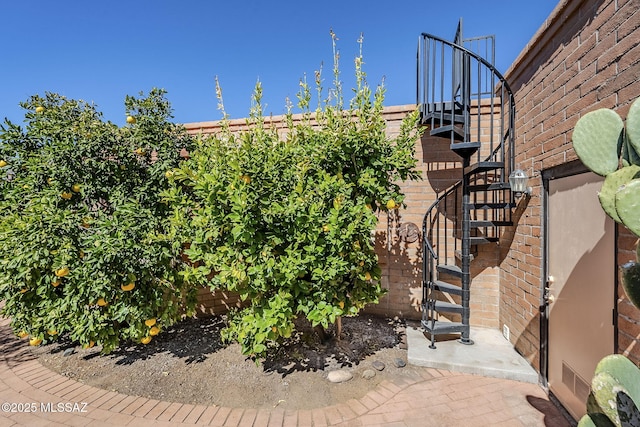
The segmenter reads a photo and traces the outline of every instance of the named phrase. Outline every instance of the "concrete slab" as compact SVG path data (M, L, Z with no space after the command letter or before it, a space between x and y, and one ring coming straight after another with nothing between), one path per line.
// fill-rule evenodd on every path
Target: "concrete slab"
M511 343L505 339L497 329L471 327L470 338L474 341L474 345L465 345L460 343L455 339L444 340L439 336L440 341L436 341L436 349L429 349L430 341L420 326L412 325L407 325L406 333L408 352L408 363L418 366L450 370L460 372L537 384L539 380L538 374L528 362L520 354L516 352Z

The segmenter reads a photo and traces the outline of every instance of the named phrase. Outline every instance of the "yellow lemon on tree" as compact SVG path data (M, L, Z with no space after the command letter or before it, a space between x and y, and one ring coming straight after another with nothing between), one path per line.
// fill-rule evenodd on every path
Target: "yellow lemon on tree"
M77 193L80 192L81 188L80 184L74 184L72 187L72 191Z
M365 272L365 280L367 281L371 280L372 276L371 276L370 272Z
M20 290L20 293L23 294L27 292L28 290L28 288L24 288Z
M41 113L46 109L42 106L38 106L37 108L36 106L35 112L37 113Z
M52 282L52 286L54 287L58 287L61 283L62 285L62 281L60 280L55 280Z
M387 209L391 210L396 208L397 206L394 200L393 199L389 199L386 204Z
M58 277L63 277L67 276L70 272L69 268L65 266L55 271L55 275Z
M151 336L155 336L159 334L160 333L160 329L157 326L153 326L149 331L149 335Z
M171 178L174 174L175 173L171 170L167 170L165 173L165 177L167 178Z
M0 168L2 168L6 166L7 166L7 162L4 160L0 160Z
M69 200L73 196L72 193L68 192L62 192L60 196L61 197L66 200Z
M322 229L325 233L330 231L330 227L327 225L323 225Z
M141 343L146 345L147 344L151 342L152 338L151 336L147 336L141 339Z
M143 156L147 153L146 152L143 148L140 147L135 150L134 149L135 154L140 155L138 156Z
M344 305L345 305L344 301L340 301L338 305L339 305L340 309L344 309Z
M132 282L126 285L121 285L121 289L124 291L131 291L135 288L135 284L136 283Z
M145 324L147 327L151 327L155 325L156 323L156 319L154 318L149 319L145 320Z
M277 332L278 328L276 326L272 326L271 330L273 331L271 332L275 332L273 333Z
M34 337L30 339L29 344L31 346L37 346L41 344L42 343L42 339L35 337Z
M127 116L126 121L127 123L131 124L135 124L136 122L136 118L132 116Z
M48 178L47 180L47 184L50 185L54 182L54 179L52 178Z
M97 305L101 307L103 307L107 305L108 304L106 300L103 298L99 298L97 302Z
M251 178L247 175L241 175L240 178L245 184L249 184L251 182Z
M95 342L90 340L88 344L84 344L83 347L84 349L88 349L93 347L95 344Z
M20 338L25 338L29 335L28 333L24 331L21 331L16 335Z
M48 334L52 336L54 336L58 334L57 330L56 330L51 329L47 331Z

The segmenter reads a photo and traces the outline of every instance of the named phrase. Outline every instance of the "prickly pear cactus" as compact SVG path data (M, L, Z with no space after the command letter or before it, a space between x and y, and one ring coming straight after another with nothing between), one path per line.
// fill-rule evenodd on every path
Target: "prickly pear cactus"
M640 237L640 97L630 107L625 125L617 113L608 109L599 109L586 114L578 120L573 133L573 146L576 153L583 163L594 172L606 177L599 195L599 199L604 211L616 221L623 224L633 233ZM624 287L632 302L640 308L640 274L623 274ZM640 249L638 249L637 262L640 262Z
M598 196L604 211L616 221L623 224L633 233L640 237L640 97L632 105L628 114L625 127L623 121L615 112L605 109L598 110L585 114L576 125L573 136L573 146L576 153L583 163L594 172L606 178ZM587 414L578 422L578 427L603 426L640 426L640 369L632 362L622 355L610 355L601 360L596 369L587 406ZM636 262L630 261L621 267L623 288L629 299L636 307L640 308L640 245L636 246Z
M615 194L615 205L616 211L623 224L631 231L638 236L640 236L640 179L636 178L622 185ZM623 169L632 168L630 166Z
M605 176L617 170L622 147L624 125L622 120L617 113L609 109L599 109L588 113L579 119L573 133L573 146L577 155L586 166L598 175Z
M638 409L640 402L640 370L627 358L621 355L608 355L598 363L591 386L590 403L597 403L597 408L590 408L589 413L580 421L579 426L586 426L593 425L636 426L640 425L640 413ZM606 416L607 421L602 415Z
M598 196L602 207L607 215L608 215L617 222L621 223L622 221L619 216L616 209L616 194L621 186L629 183L633 180L640 177L640 166L636 165L630 165L607 175Z
M626 127L619 115L614 111L607 109L599 109L586 114L577 121L573 134L573 147L580 160L591 170L595 173L606 177L599 198L602 206L606 213L616 221L622 223L640 237L640 216L637 212L640 207L640 133L640 97L630 107L627 119Z
M640 263L631 261L626 263L621 267L622 273L622 282L623 288L628 298L635 306L640 308L640 286L637 284L640 283Z

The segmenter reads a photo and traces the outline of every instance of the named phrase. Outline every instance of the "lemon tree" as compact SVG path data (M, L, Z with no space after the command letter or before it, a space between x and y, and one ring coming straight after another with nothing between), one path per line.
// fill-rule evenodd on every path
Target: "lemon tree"
M416 126L417 113L406 118L396 138L386 136L383 115L384 88L379 85L374 94L367 84L361 67L362 55L356 58L356 89L348 107L344 107L336 54L333 86L325 99L319 100L317 109L310 109L312 88L302 79L298 98L303 120L295 120L290 110L285 129L277 130L266 123L261 106L262 87L259 83L255 89L248 130L235 133L230 131L225 117L220 134L198 138L192 157L167 175L173 186L163 194L174 210L172 236L176 247L185 247L191 263L182 273L184 280L238 292L246 302L246 308L233 313L224 334L225 338L239 342L245 354L260 357L294 330L294 317L305 316L315 326L326 327L340 316L355 315L367 304L377 302L383 291L379 282L381 273L374 247L373 235L380 211L397 208L404 199L397 182L419 177L415 167L414 146L418 133ZM321 73L316 72L316 90L323 96ZM221 90L217 86L222 110Z
M170 122L171 110L162 90L154 89L147 96L127 97L125 101L127 123L123 128L104 121L94 105L52 94L31 97L21 105L26 110L24 127L5 121L0 133L0 296L5 304L1 313L11 317L13 330L20 336L30 336L32 345L54 340L63 334L88 348L99 343L107 353L124 340L147 342L165 326L171 324L194 305L194 293L176 272L181 268L181 251L174 248L164 235L171 210L160 198L160 191L168 187L165 172L179 165L181 149L191 150L192 140L182 128ZM145 324L148 319L155 319L152 327Z

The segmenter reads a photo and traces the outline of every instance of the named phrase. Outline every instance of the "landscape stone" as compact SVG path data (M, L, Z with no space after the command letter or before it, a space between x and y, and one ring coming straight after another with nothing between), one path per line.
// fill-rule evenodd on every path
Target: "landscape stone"
M406 362L402 359L398 358L397 357L394 361L395 366L399 368L402 368L406 366Z
M376 372L374 370L370 369L366 369L362 374L362 378L367 379L371 379L375 377L376 376Z
M377 370L380 371L384 370L386 365L383 362L379 361L375 361L372 363L372 367Z
M328 373L327 378L330 382L335 383L340 383L348 381L352 379L354 375L350 372L345 370L336 370Z

